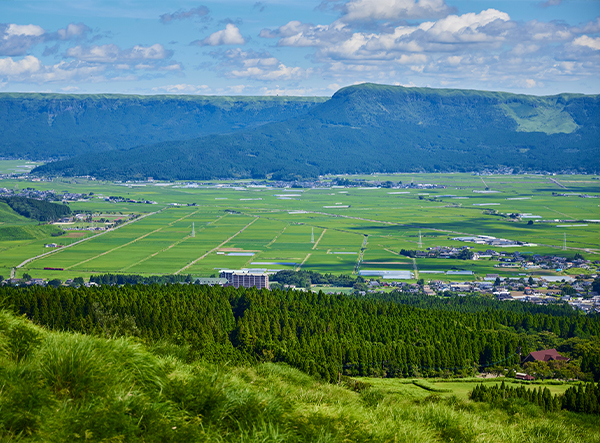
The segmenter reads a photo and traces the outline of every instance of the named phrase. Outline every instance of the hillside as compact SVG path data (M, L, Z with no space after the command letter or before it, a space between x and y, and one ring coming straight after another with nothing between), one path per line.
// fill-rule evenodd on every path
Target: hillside
M568 94L549 97L538 97L492 92L400 87L365 84L340 89L330 100L313 107L304 115L232 134L213 135L198 139L165 142L124 151L115 151L99 155L88 155L45 165L34 170L38 174L89 175L107 179L128 179L151 177L162 179L209 179L229 177L281 178L312 177L329 173L407 172L416 171L467 171L505 166L521 170L575 170L591 172L597 169L600 159L600 97Z
M45 222L51 222L67 216L71 214L71 208L65 204L56 203L24 197L14 196L10 196L8 197L0 197L0 202L6 203L11 209L20 215L27 218Z
M103 95L30 94L5 93L0 96L0 157L33 159L66 158L89 152L95 153L115 149L123 149L170 140L182 140L217 133L226 133L298 116L327 98L315 97L244 97L184 96L135 96L107 94Z
M181 333L162 340L123 336L123 331L83 334L44 328L8 311L0 311L0 437L2 441L62 442L66 441L199 442L416 442L430 443L446 441L481 443L486 442L600 442L596 416L560 410L551 412L530 402L518 399L506 399L492 403L470 401L468 395L473 379L447 380L455 383L438 383L422 380L355 379L344 377L330 383L279 363L268 362L268 354L261 363L234 364L230 361L216 364L195 357L186 344L180 344ZM97 305L91 305L94 316L88 324L98 326L127 320L127 314L102 312ZM123 288L121 300L125 300L133 288ZM517 385L528 390L537 386Z

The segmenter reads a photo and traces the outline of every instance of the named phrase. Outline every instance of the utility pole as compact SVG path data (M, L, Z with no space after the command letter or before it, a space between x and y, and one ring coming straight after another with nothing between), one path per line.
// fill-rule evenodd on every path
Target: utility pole
M422 241L421 230L419 230L419 238L418 247L420 248L424 247L422 245Z
M313 243L313 245L315 241L314 240L314 227L312 227L311 230L311 243Z
M562 250L565 251L567 250L566 243L566 233L564 233L563 247Z
M195 236L195 225L193 221L192 230L191 237L194 238Z

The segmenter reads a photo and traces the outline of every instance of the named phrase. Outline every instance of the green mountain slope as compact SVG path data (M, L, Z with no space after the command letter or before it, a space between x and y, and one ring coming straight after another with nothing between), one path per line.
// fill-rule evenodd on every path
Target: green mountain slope
M556 171L568 169L593 172L600 163L600 96L566 95L550 97L536 97L493 92L412 88L365 84L341 89L329 100L312 108L306 115L232 134L208 136L200 139L161 143L125 151L113 151L100 156L90 155L45 165L34 171L41 174L87 175L110 179L131 179L149 177L164 179L205 179L229 177L264 177L270 174L275 178L314 177L320 174L333 173L405 172L414 171L465 171L506 166L518 169Z
M198 137L213 133L226 133L267 123L292 118L305 112L316 104L325 101L326 97L220 97L198 96L156 96L96 95L23 94L0 94L0 139L0 157L37 159L64 158L89 152L99 152L114 149L126 149L136 146L170 140L180 140Z

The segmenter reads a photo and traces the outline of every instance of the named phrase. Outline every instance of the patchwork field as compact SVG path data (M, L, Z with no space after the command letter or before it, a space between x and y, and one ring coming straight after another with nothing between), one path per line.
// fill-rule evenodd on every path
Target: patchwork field
M494 268L497 261L420 258L412 259L399 254L401 250L424 250L437 246L472 246L475 250L500 249L452 240L456 236L486 235L524 242L531 245L501 250L540 254L555 254L573 258L576 252L592 260L600 259L600 181L596 176L495 175L479 176L468 174L398 174L349 178L358 179L413 183L412 188L340 187L293 189L273 188L248 182L216 182L208 184L166 183L113 183L76 179L35 182L16 179L0 181L0 188L48 190L93 194L91 200L68 203L74 213L92 212L96 223L102 218L110 220L137 214L138 220L106 232L70 231L59 237L49 235L62 229L57 226L40 225L15 213L6 205L0 202L0 275L8 276L13 268L17 277L27 273L34 277L63 279L109 272L147 274L189 273L195 276L213 276L221 269L302 269L350 275L361 270L417 270L421 278L434 279L449 271L472 271L473 275L447 278L467 280L481 278L490 272L512 277L521 274L523 270ZM105 202L106 196L120 196L127 200L153 200L156 204ZM62 247L50 251L44 244L56 242ZM14 166L0 163L0 169ZM43 268L63 268L59 272Z

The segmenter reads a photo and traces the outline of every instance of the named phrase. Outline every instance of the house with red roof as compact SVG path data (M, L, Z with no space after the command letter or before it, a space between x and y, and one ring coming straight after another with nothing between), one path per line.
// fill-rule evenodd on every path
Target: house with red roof
M522 364L530 362L538 361L542 361L547 362L554 360L563 361L569 361L570 359L561 355L554 349L550 349L548 350L544 350L532 352L528 354L522 362Z

